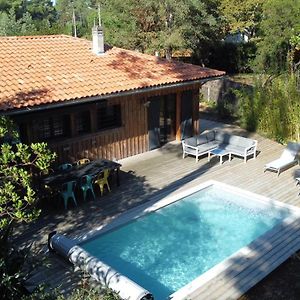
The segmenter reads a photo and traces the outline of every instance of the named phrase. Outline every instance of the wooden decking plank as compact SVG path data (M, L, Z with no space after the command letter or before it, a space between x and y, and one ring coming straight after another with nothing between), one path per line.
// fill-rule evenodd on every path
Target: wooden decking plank
M45 245L48 233L53 230L57 230L70 236L75 236L100 225L108 222L114 217L127 210L151 199L157 200L171 193L197 185L211 179L222 182L287 203L300 206L300 198L298 194L300 187L295 187L294 173L300 166L295 166L281 173L279 177L274 173L263 171L264 165L280 156L284 148L283 146L257 134L250 134L239 128L231 125L201 120L201 129L220 128L228 132L251 137L258 140L258 148L259 154L256 159L250 158L245 165L241 158L234 157L232 161L226 160L223 165L219 165L218 159L214 159L209 163L206 156L202 157L197 164L193 156L182 159L181 144L172 143L161 149L139 155L122 161L121 187L112 186L112 193L108 193L103 197L98 197L97 201L91 201L80 204L79 208L68 211L54 211L44 216L34 224L22 226L24 233L18 236L17 241L24 244L29 241L36 240L37 248ZM54 285L64 281L64 276L69 277L63 287L64 291L78 283L78 277L73 275L70 270L66 271L64 266L54 261L52 270L56 276L48 276ZM210 292L214 291L216 287L210 286Z
M286 260L294 253L299 249L300 240L298 239L290 243L289 248L280 249L282 250L275 255L274 254L273 260L268 260L267 263L267 270L259 272L258 270L254 271L254 274L252 274L252 277L248 277L243 281L244 285L240 286L238 291L233 285L232 289L227 289L227 293L226 293L221 296L216 298L217 299L235 299L242 295L246 291L257 283L279 266L282 263Z
M219 289L215 289L214 295L216 295L216 299L219 298L226 297L233 292L229 290L229 286L233 287L238 283L239 287L246 285L246 283L251 281L252 277L255 281L256 276L258 272L262 272L265 276L270 273L274 269L269 269L261 270L261 268L266 266L270 264L275 265L278 258L282 257L283 253L288 253L286 259L292 254L299 249L300 245L299 236L295 237L295 230L293 230L287 238L281 238L277 244L277 245L268 250L264 254L252 259L245 263L241 272L232 278L228 278L226 273L223 285L226 286L226 290ZM292 252L289 252L290 248L293 248Z
M229 272L225 270L216 277L206 284L201 290L201 297L208 297L211 293L212 289L216 289L233 280L237 277L242 279L245 274L247 276L247 272L251 272L251 268L255 268L258 260L261 260L261 256L254 258L256 257L248 257L239 257L235 263L239 267ZM286 228L278 234L274 233L275 234L266 235L262 240L258 240L253 243L248 247L254 248L252 252L257 252L261 251L264 252L262 257L267 258L268 253L276 249L276 247L281 248L282 240L287 240L289 241L295 239L295 232L297 233L297 237L299 236L297 232L300 228L300 224L295 222L297 226L294 228ZM268 239L268 247L265 247L264 240ZM243 273L244 271L244 275L241 275Z
M252 274L248 274L248 277L247 277L239 283L239 288L237 289L234 288L230 289L227 286L227 292L221 295L223 296L219 296L215 299L235 299L240 296L270 273L291 256L295 251L299 250L299 239L294 240L284 248L281 248L279 252L277 253L270 259L262 263L260 266L266 269L262 271L258 270L253 270Z

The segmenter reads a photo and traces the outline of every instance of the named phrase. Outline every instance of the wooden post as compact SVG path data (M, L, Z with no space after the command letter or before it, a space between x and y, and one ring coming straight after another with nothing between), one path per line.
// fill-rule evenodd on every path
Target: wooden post
M200 125L199 122L199 89L195 89L197 90L193 90L193 111L192 115L193 125L193 134L196 135L200 134L199 125Z
M97 130L97 107L96 105L92 105L89 110L90 114L91 128L91 132L96 132Z
M177 141L181 141L181 94L182 93L178 92L176 94L176 139Z
M30 143L34 142L34 140L36 137L36 133L37 135L36 131L34 131L32 130L33 126L31 121L24 123L26 133L27 137L27 141L24 141L29 144ZM35 137L34 136L35 134Z
M76 136L77 132L76 133L75 122L75 117L74 113L70 113L70 137L72 137Z

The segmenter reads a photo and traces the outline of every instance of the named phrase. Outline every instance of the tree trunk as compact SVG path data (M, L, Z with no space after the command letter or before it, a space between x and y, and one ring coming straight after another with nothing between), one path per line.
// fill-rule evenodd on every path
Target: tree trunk
M173 60L172 59L172 51L171 47L169 47L165 50L166 52L166 59L169 61Z

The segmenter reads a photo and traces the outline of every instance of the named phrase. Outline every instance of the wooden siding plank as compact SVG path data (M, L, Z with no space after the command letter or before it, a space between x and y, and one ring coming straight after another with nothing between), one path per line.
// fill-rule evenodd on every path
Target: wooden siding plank
M177 102L182 91L197 89L201 84L193 84L182 87L171 88L164 90L144 93L138 96L117 97L107 101L107 105L121 104L121 108L123 126L114 130L97 131L97 103L76 105L59 109L55 109L43 112L25 114L21 117L15 117L15 121L25 123L30 127L29 133L30 143L35 137L34 127L32 123L32 118L44 118L52 114L70 114L72 138L65 138L60 140L49 142L50 146L58 152L58 163L68 161L72 162L82 157L88 156L92 159L100 158L102 157L107 158L118 157L118 159L148 151L148 119L147 108L143 105L148 98L157 95L177 94ZM76 136L75 127L75 114L84 109L90 111L91 125L91 133L81 136ZM176 117L176 138L179 139L180 131L179 111ZM58 150L62 145L62 151ZM67 150L63 150L65 148L70 148Z

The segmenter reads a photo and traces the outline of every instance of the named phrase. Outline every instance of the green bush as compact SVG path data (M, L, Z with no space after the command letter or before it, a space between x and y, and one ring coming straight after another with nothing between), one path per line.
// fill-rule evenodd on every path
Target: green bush
M300 140L300 93L297 88L296 78L291 75L283 75L267 82L258 79L252 91L249 90L235 91L238 98L239 108L239 115L241 126L250 131L258 131L280 142L284 142L290 140Z
M65 298L66 297L60 296L56 299L59 300L83 300L81 299L88 300L119 300L120 298L116 293L107 288L100 289L100 290L96 288L79 288L75 290L74 290L72 294L69 296Z

